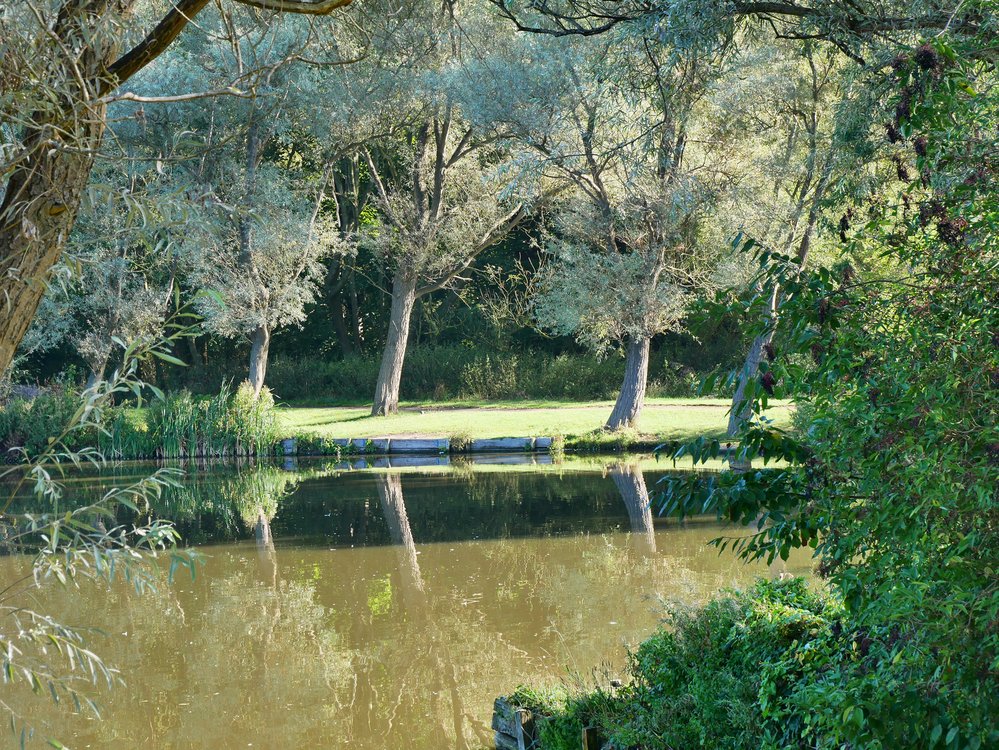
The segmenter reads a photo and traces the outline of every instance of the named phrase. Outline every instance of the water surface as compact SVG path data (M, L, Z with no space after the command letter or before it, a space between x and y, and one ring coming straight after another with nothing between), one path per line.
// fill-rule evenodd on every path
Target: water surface
M124 590L42 591L34 602L70 622L98 626L109 635L92 637L93 647L121 669L128 686L98 693L104 719L56 712L45 702L20 702L19 707L52 717L43 730L74 748L410 748L414 750L491 747L490 715L493 697L520 684L582 679L588 683L622 674L628 648L651 633L663 613L663 600L697 603L716 592L779 571L747 566L707 545L709 540L728 531L709 521L673 522L654 518L645 494L661 475L618 460L585 472L525 467L343 471L307 466L296 472L273 467L193 473L183 489L165 498L156 512L177 520L187 540L198 545L206 561L194 582L186 577L141 598ZM22 561L0 560L0 578L11 578ZM809 561L792 558L791 572L806 573Z

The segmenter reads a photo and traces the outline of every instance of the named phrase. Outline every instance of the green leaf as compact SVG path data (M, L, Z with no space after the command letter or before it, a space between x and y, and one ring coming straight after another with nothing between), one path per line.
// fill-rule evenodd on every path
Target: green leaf
M152 351L152 355L158 359L179 366L185 367L188 365L178 358L165 352L158 350Z

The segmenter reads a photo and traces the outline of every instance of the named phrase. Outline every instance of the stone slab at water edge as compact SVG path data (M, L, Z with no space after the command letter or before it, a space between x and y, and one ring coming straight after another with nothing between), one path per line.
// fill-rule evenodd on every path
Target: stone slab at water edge
M452 453L547 453L551 451L554 442L552 437L509 437L501 438L475 439L452 451L451 441L447 438L373 438L333 439L329 443L345 454L385 455L401 454L444 455ZM281 440L281 452L288 457L300 453L299 442L295 437Z

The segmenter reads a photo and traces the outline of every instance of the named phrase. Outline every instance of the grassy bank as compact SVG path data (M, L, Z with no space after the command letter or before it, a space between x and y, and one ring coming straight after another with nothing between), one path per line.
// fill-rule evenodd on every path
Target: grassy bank
M701 437L724 438L729 401L720 399L648 399L640 429L606 433L602 427L613 406L613 401L553 401L549 400L413 402L403 404L400 413L387 417L371 417L369 405L318 407L275 406L267 393L257 402L244 385L234 390L226 388L214 397L197 397L183 391L139 408L128 404L106 410L101 419L101 428L66 436L66 446L96 445L107 457L121 459L215 457L269 454L279 450L279 440L295 437L303 454L331 454L337 451L334 438L449 438L453 444L477 438L561 436L564 449L580 452L615 452L648 449ZM77 407L78 395L67 390L0 406L0 450L23 446L31 456L41 451ZM786 426L790 420L790 407L782 402L771 409L770 416L777 425Z
M635 448L701 437L722 438L725 434L730 401L719 399L659 399L648 399L639 430L609 433L601 429L613 405L612 401L571 402L561 401L535 401L416 403L404 403L399 414L386 417L371 417L367 406L333 407L282 407L278 409L279 430L286 435L310 434L330 438L416 437L445 438L460 435L470 438L481 438L564 435L567 449L588 450ZM769 416L779 425L786 426L790 420L790 407L780 402L772 408Z

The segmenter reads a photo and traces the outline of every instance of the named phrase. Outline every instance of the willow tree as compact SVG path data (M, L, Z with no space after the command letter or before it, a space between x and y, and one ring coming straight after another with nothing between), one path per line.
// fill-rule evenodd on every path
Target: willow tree
M744 170L739 192L727 207L731 235L738 231L790 258L803 270L816 252L829 256L838 243L816 235L821 221L830 211L831 194L835 185L842 185L850 172L861 174L852 181L864 180L863 161L842 142L858 127L837 114L847 95L842 59L831 49L813 45L792 45L763 44L745 50L712 105L719 115L734 108L754 115L742 124L740 147ZM780 289L774 286L755 289L767 328L752 340L737 379L727 433L733 438L752 415L750 403L768 352L773 355L772 340L777 326Z
M162 54L209 0L180 0L159 19L145 19L142 5L136 0L28 0L5 7L0 19L0 207L0 371L7 369L42 300L51 268L59 261L85 197L85 187L104 141L108 104L130 94L121 90L122 85ZM351 0L234 0L259 9L262 14L286 12L322 15L348 4ZM144 38L133 38L130 30L147 25L153 27ZM175 91L166 99L196 95L193 91Z
M697 109L720 64L719 50L703 50L704 54L677 55L650 42L617 44L612 40L562 40L552 43L533 39L514 44L483 66L489 84L469 93L479 117L493 121L532 154L545 178L572 187L554 211L546 242L548 260L533 304L538 325L557 334L573 334L580 342L601 353L616 348L625 350L625 371L619 396L606 426L611 430L637 425L644 402L652 337L679 327L692 298L709 284L716 251L701 241L701 227L726 180L718 167L723 155L713 144L725 140L698 117Z
M387 59L379 63L387 68L390 91L399 108L389 115L406 126L399 133L371 144L363 153L376 198L377 218L360 241L381 259L391 280L391 311L386 341L373 400L372 415L396 413L412 314L417 299L450 286L484 250L501 240L529 214L526 201L509 197L508 152L498 146L496 133L487 125L476 127L463 114L447 81L463 75L466 44L475 49L486 41L485 20L470 14L460 18L456 7L450 6L423 13L418 56L409 51L405 73L397 72L397 61ZM470 43L467 34L478 34Z
M338 101L339 78L328 86L325 73L356 53L356 35L348 31L322 35L302 19L276 18L263 22L248 11L238 8L204 16L200 26L205 36L189 36L177 43L157 67L158 78L146 76L136 82L137 97L158 99L164 92L186 87L206 91L220 91L233 74L246 84L247 92L176 102L162 109L131 101L117 104L116 144L135 161L155 162L159 180L185 205L186 222L163 229L186 290L211 289L215 294L198 296L197 303L209 332L249 343L248 379L258 395L264 384L271 338L279 328L303 321L305 306L314 300L324 271L322 260L340 246L326 202L335 147L331 142L329 122Z
M316 95L324 92L322 76L315 66L306 67L288 62L303 56L321 57L323 53L304 24L243 25L238 16L223 18L216 35L228 43L190 55L186 68L212 85L212 75L201 70L232 69L247 77L257 70L268 70L250 97L215 99L200 115L188 114L202 123L205 141L203 157L183 161L176 177L181 186L190 181L199 186L200 229L184 239L189 285L213 290L216 294L199 298L208 331L249 342L248 380L258 396L264 384L272 336L279 328L303 322L306 306L315 300L325 270L322 260L342 247L333 225L335 220L324 212L330 180L327 143L318 139L327 109L314 103Z
M188 279L216 293L200 297L200 307L208 331L227 337L250 340L248 380L258 396L265 382L270 342L274 331L285 326L299 324L305 319L305 307L315 300L325 269L321 261L337 247L317 223L318 208L323 198L323 187L319 185L312 206L271 181L266 191L261 190L257 197L261 204L251 217L232 221L196 238L201 240L191 254L192 269Z

